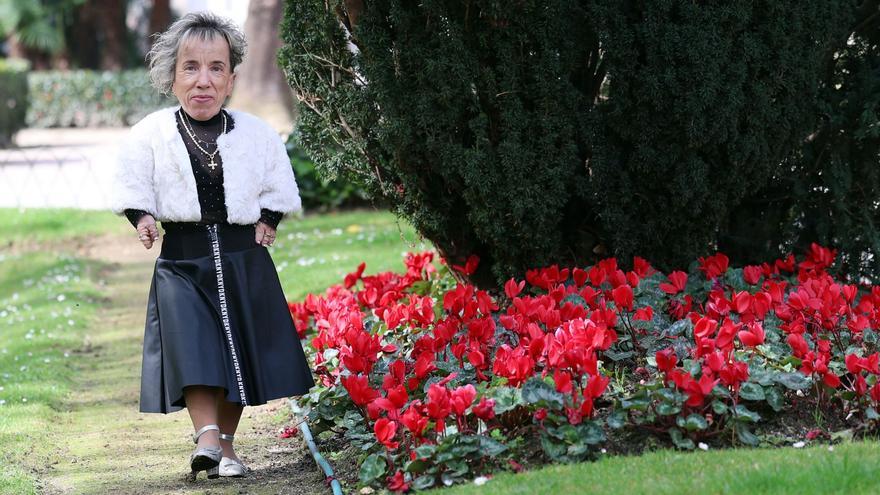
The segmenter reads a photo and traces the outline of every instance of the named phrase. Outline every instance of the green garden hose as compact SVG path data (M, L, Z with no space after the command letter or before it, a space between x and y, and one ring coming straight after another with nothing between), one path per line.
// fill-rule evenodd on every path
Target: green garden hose
M343 495L339 481L335 478L333 470L329 463L318 451L315 443L308 426L307 421L300 421L299 428L317 465L323 470L332 490L333 495ZM294 399L289 399L291 409L295 416L299 417L302 412L302 410Z

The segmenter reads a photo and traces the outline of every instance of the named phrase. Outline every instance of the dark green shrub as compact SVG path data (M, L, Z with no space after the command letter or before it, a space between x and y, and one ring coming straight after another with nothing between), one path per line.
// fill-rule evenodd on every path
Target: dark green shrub
M28 92L27 77L28 65L24 60L0 59L0 146L6 146L10 144L15 133L25 126L25 118L28 102Z
M679 0L640 2L612 0L495 2L490 0L437 2L305 0L287 2L281 62L301 102L301 144L322 170L361 181L375 197L382 197L454 262L475 253L483 260L474 281L487 285L530 267L558 263L591 263L597 255L648 256L664 269L687 266L688 261L722 247L740 262L746 258L766 258L823 232L810 228L812 207L850 212L861 220L825 230L824 242L838 246L852 258L873 252L873 209L861 207L877 188L859 182L876 183L877 150L869 145L876 127L876 97L880 82L870 54L878 45L860 42L861 33L877 32L877 1L690 2ZM837 137L815 151L811 137L829 121L838 127ZM783 203L766 203L778 189L800 197ZM816 184L829 189L827 201L814 198ZM880 274L880 258L859 271ZM849 176L864 192L854 193L844 185ZM857 115L862 134L851 132ZM855 73L843 67L847 63L860 67ZM861 165L851 163L856 148Z
M133 124L154 110L175 104L176 100L160 95L151 87L147 70L140 69L117 72L85 70L32 72L28 79L31 97L31 102L27 117L28 125L34 127L79 127L124 126Z
M845 273L868 276L876 281L880 275L880 214L878 202L880 195L880 15L875 15L872 21L859 23L857 31L826 62L818 96L817 118L810 119L813 126L803 143L781 164L784 171L759 189L752 192L737 210L732 211L723 229L722 248L744 262L754 262L766 254L779 252L779 246L792 251L804 250L812 241L841 247L840 267Z

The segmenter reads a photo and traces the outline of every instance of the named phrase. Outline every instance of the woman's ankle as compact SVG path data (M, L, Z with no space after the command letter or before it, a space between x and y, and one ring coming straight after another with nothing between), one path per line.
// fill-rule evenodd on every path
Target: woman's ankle
M198 448L211 447L217 447L220 443L219 436L218 432L214 431L208 431L201 435L198 440L197 444Z

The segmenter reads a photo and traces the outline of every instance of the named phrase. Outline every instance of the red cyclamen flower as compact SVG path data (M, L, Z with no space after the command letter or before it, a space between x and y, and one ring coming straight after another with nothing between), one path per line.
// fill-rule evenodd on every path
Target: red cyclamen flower
M399 443L393 440L397 432L397 422L385 418L381 418L374 424L374 432L377 439L380 443L390 450L398 449Z

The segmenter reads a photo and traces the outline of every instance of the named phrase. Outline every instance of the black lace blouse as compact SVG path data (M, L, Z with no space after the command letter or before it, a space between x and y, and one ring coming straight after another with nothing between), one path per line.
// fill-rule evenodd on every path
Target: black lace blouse
M192 118L181 109L176 113L177 127L187 149L196 184L201 211L201 223L226 223L227 215L223 185L223 170L221 157L217 151L216 138L223 132L230 132L234 127L234 122L230 114L223 110L207 121L199 121ZM276 229L284 213L262 208L260 221ZM124 214L135 227L142 216L148 214L145 210L127 209ZM188 131L192 131L193 138Z

